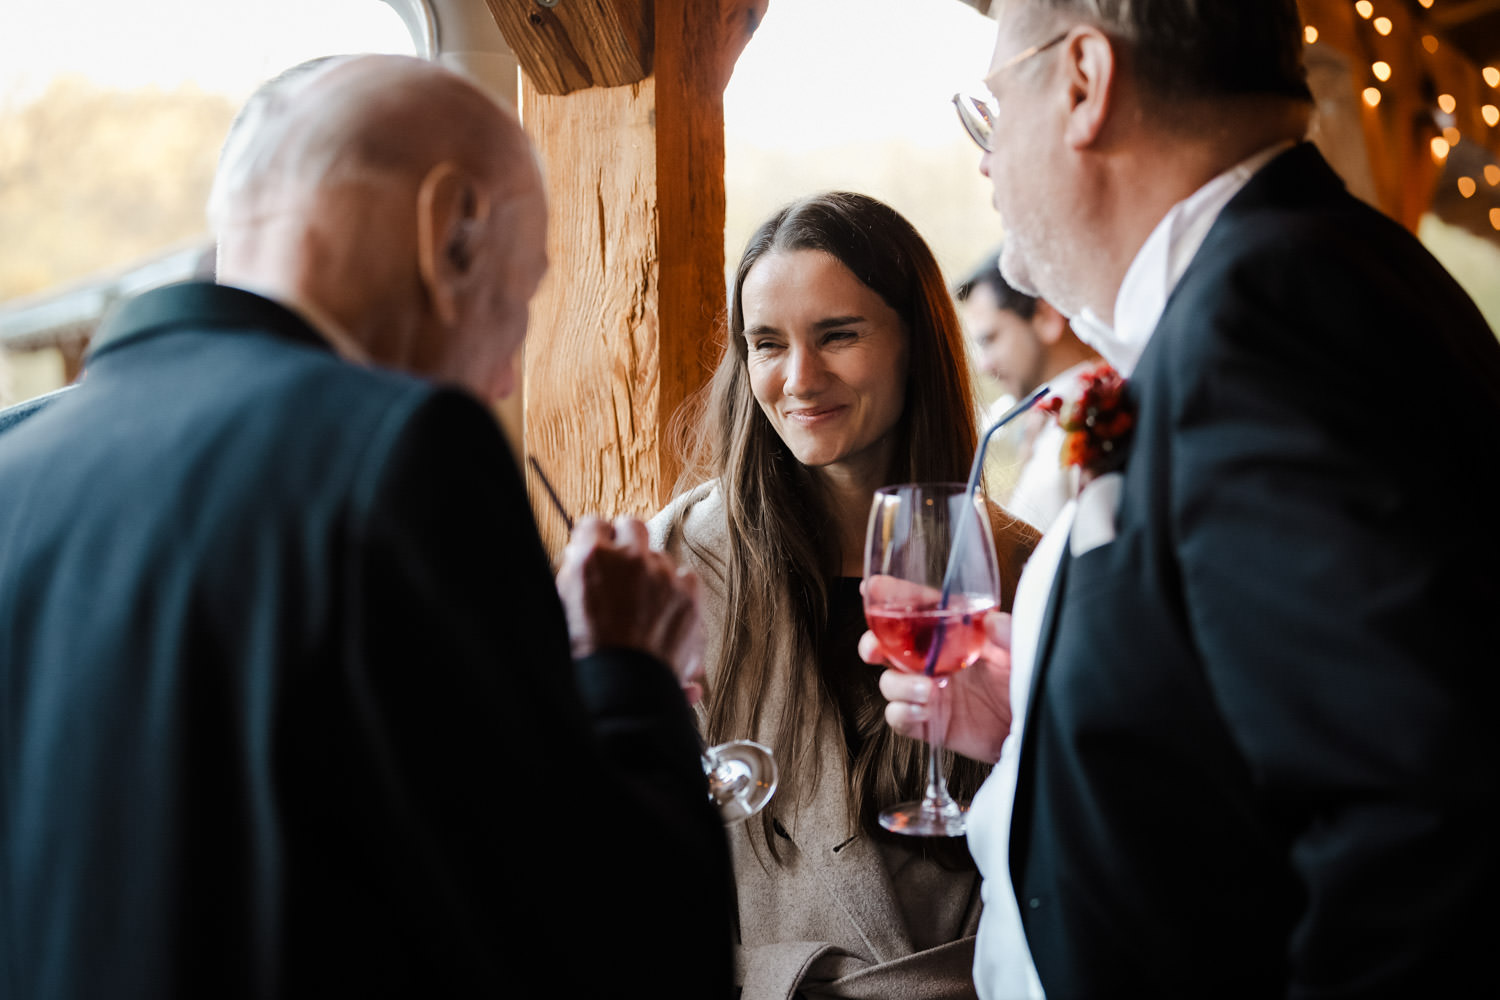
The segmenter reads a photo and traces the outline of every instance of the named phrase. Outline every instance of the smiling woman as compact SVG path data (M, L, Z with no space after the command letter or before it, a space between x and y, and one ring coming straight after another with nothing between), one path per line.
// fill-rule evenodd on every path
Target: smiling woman
M147 0L129 5L93 0L54 0L7 9L0 33L0 233L0 368L0 403L33 397L73 379L93 325L116 296L189 275L206 264L210 246L203 211L220 143L239 104L254 87L277 72L318 54L359 51L414 52L413 37L393 6L376 0L268 0L253 4L216 0Z
M962 840L924 841L888 834L876 818L881 806L921 796L923 748L885 726L877 669L858 660L857 643L865 625L860 599L865 528L875 488L892 482L965 480L976 443L974 395L959 322L932 251L908 221L884 203L860 194L835 192L804 198L774 213L753 234L735 272L726 336L707 407L685 408L704 424L697 486L678 497L652 523L653 541L697 572L707 638L703 726L711 743L746 736L772 748L783 783L758 820L730 829L737 881L743 1000L779 999L816 986L819 995L900 995L916 998L972 997L970 969L978 904L976 875ZM990 507L1005 597L1009 598L1036 537L1029 527ZM988 768L968 760L951 766L955 796L970 796Z

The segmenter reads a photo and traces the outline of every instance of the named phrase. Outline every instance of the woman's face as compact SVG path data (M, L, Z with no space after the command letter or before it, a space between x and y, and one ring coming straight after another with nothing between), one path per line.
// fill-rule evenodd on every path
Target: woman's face
M885 476L893 446L889 434L903 413L909 338L900 318L877 293L860 282L837 258L819 250L771 252L752 265L740 289L749 379L757 401L779 436L801 464L827 472L838 470L867 480Z

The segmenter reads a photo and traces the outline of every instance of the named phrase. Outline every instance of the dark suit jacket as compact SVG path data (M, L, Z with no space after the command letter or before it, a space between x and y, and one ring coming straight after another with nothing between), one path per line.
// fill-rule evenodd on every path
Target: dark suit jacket
M707 800L691 715L667 667L641 654L611 651L573 665L564 617L516 468L492 415L464 393L343 362L292 312L246 292L200 283L152 291L126 306L100 335L82 385L0 438L0 992L13 1000L173 997L600 997L625 989L679 997L725 996L729 987L728 864L722 829Z
M0 432L6 431L38 413L47 406L63 397L71 390L73 386L68 386L18 403L0 410Z
M1011 859L1017 897L1048 1000L1109 996L1450 997L1457 983L1491 981L1497 890L1497 654L1492 623L1500 608L1500 554L1493 493L1475 489L1500 470L1500 348L1473 305L1413 237L1351 196L1310 145L1276 158L1226 207L1170 300L1130 384L1139 410L1112 542L1065 561L1045 624L1021 755Z

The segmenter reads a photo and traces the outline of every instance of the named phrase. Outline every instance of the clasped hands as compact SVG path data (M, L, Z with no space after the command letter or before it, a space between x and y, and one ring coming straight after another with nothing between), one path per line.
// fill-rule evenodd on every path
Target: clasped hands
M701 699L703 642L696 575L663 553L651 549L646 525L636 518L620 517L611 522L593 516L581 517L563 553L556 583L567 617L573 655L578 658L605 648L633 649L651 654L671 667L691 704Z
M1011 724L1009 681L1011 615L996 610L985 617L986 642L976 662L953 675L940 687L934 679L893 668L874 633L866 630L859 642L859 655L868 664L888 667L880 676L879 689L888 701L884 719L896 733L923 740L985 763L996 763ZM860 589L893 585L911 588L912 584L887 577L877 577L863 583Z

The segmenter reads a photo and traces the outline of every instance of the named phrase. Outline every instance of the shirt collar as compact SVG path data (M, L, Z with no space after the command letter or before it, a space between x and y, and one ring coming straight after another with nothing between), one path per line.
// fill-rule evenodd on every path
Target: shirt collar
M1129 376L1158 324L1171 293L1196 254L1223 208L1262 167L1295 143L1283 142L1264 149L1213 178L1185 199L1173 205L1144 242L1127 271L1115 303L1113 328L1087 308L1072 321L1076 332L1081 339L1101 354L1122 376Z

